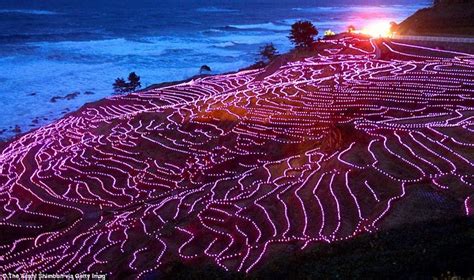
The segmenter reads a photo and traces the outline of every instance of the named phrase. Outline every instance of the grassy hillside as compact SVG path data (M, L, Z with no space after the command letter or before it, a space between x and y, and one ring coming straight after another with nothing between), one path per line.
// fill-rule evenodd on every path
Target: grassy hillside
M398 34L407 35L453 35L474 36L474 1L471 1L463 3L449 3L437 5L436 7L421 9L401 23L397 32Z

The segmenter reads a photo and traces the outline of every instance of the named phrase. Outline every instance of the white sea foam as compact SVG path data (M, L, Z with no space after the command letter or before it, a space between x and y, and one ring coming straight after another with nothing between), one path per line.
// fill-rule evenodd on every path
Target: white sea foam
M276 24L272 22L267 22L269 23L253 24L231 25L229 25L229 27L237 29L250 30L254 29L267 30L282 31L286 31L290 30L290 27L286 25L282 25Z
M150 43L143 41L132 41L121 38L116 39L89 41L71 41L49 42L40 42L28 43L29 46L33 46L39 48L44 52L60 54L63 53L67 53L84 54L100 56L107 55L121 56L138 54L152 56L159 55L163 52L164 46L172 42L163 42L162 46L157 46L157 44Z
M318 28L321 27L330 27L339 32L340 31L342 31L346 28L341 29L340 27L342 26L346 26L348 21L344 20L309 20ZM291 25L296 22L302 20L308 20L310 19L305 18L302 18L298 19L288 19L281 21L286 24Z
M317 13L321 14L334 13L344 13L351 12L358 13L362 12L369 13L377 12L404 13L410 13L420 8L424 7L424 5L412 5L408 6L396 5L381 5L377 6L369 5L360 5L356 6L343 6L309 7L296 7L291 10L312 13Z
M239 12L239 10L235 9L224 8L218 7L201 7L203 8L199 8L195 10L199 12L210 13L232 13Z
M217 43L213 45L214 47L223 48L233 47L233 46L237 45L237 43L230 41L229 42L225 42Z
M43 10L25 9L0 9L0 14L22 14L41 15L57 15L58 13L53 11Z
M235 44L250 45L258 45L264 43L274 42L279 41L287 41L286 37L276 33L257 32L248 33L244 34L240 33L235 34L231 33L226 33L225 35L217 37L213 37L214 41L226 43L231 42Z
M226 37L192 39L165 37L145 37L138 41L120 39L88 41L40 42L28 43L36 52L31 55L17 55L0 58L0 67L9 70L0 72L0 106L2 110L0 119L0 130L9 129L8 133L3 133L0 137L12 136L11 128L19 124L23 131L30 129L34 119L40 117L36 126L50 122L65 113L78 108L84 104L112 95L112 84L115 78L127 76L133 70L141 76L143 86L161 82L186 79L198 73L201 65L206 64L210 66L214 73L226 72L245 67L254 62L254 58L241 50L233 49L227 40L233 40L232 36ZM75 99L51 102L51 98L66 95L76 91L81 93ZM232 48L217 48L219 44ZM88 91L95 94L83 94ZM235 39L243 40L244 36ZM21 106L11 106L15 104L21 104Z

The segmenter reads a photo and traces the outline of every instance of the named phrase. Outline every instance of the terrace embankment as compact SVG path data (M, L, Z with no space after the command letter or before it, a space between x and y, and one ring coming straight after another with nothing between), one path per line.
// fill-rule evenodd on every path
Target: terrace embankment
M474 210L474 164L472 156L474 147L474 68L472 55L419 47L408 44L348 36L321 42L325 46L316 54L281 61L267 68L193 79L186 82L112 98L88 105L52 124L26 134L10 142L0 153L0 199L5 206L0 211L0 240L0 271L89 272L110 272L113 278L139 278L161 275L175 260L192 265L212 264L227 270L250 273L283 251L333 245L353 238L406 224L417 214L422 222L428 217L438 218L472 214Z
M258 279L454 279L471 279L474 272L471 264L473 260L472 252L474 241L474 236L473 232L474 220L470 218L457 218L448 220L435 220L404 225L390 230L384 230L371 234L362 235L353 239L331 244L321 244L303 251L295 250L283 252L265 264L259 269L248 274L229 272L210 265L192 266L177 262L168 267L165 273L157 274L163 279L245 279L249 280Z

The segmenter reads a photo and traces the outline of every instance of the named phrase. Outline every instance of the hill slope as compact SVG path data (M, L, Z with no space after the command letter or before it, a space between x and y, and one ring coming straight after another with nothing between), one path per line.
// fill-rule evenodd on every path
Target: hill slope
M474 210L474 109L473 56L395 43L348 37L339 41L327 41L325 51L316 56L284 64L270 71L262 69L196 79L186 83L108 99L88 106L50 125L27 134L9 144L0 155L0 200L5 205L0 210L0 271L38 271L61 272L101 271L114 272L114 278L141 277L158 270L177 260L195 263L211 263L230 270L247 272L291 245L303 249L310 245L347 240L365 232L372 232L409 221L395 218L433 212L433 218L442 215L471 215ZM433 201L425 208L407 199L414 190ZM449 201L446 212L439 214L432 206Z
M451 35L474 36L474 1L469 0L467 1L444 1L435 7L422 9L417 12L402 22L397 30L397 34L406 35Z

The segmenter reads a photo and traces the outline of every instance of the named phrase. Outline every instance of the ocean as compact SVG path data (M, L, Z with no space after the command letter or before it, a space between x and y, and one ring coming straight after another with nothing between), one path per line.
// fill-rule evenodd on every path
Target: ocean
M347 1L340 0L326 1L218 0L117 0L113 1L97 0L0 0L0 140L51 122L89 102L95 101L113 94L112 84L117 77L125 77L134 70L141 78L143 86L168 81L182 80L198 74L201 65L211 66L212 74L238 70L256 62L259 48L266 43L273 43L281 53L292 49L287 37L291 24L300 19L311 20L322 35L327 28L336 32L344 31L349 24L361 27L378 20L400 21L419 9L430 5L432 1L420 0L399 0Z

